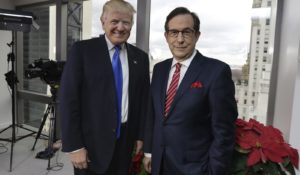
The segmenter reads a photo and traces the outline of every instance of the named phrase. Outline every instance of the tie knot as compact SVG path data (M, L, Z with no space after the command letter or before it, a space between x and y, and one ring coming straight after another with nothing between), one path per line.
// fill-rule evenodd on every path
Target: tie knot
M120 51L121 50L121 46L119 45L115 45L114 49L115 47L115 51Z
M175 67L176 65L176 70L174 71L179 71L181 67L182 64L180 63L176 63Z

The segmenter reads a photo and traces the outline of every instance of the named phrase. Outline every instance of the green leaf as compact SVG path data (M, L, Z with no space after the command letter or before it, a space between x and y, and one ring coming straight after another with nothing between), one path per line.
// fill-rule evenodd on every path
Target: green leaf
M291 162L289 157L285 157L284 160L284 162L282 163L284 167L289 166L287 165L291 163Z
M247 168L246 162L247 160L247 155L245 154L243 154L239 152L235 151L233 157L233 161L232 172L239 172L243 170L246 170Z
M245 154L248 154L251 150L242 149L241 147L237 146L236 145L235 149L237 152Z
M251 168L256 175L258 174L263 175L285 175L281 173L283 173L283 172L278 164L270 161L265 163L260 163L255 165Z
M247 169L242 170L237 172L232 172L231 175L247 175Z
M292 175L295 175L295 170L292 164L290 163L285 166L285 167L288 172Z

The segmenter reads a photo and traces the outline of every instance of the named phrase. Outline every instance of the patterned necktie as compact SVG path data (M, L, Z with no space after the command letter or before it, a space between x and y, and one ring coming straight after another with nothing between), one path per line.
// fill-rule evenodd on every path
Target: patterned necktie
M169 112L177 90L180 76L180 72L181 64L179 63L176 64L176 69L174 73L170 84L166 95L165 106L164 114L165 118L167 116Z
M115 51L112 60L112 66L114 74L115 84L116 89L117 105L117 126L116 130L117 138L121 137L120 136L121 123L122 99L122 91L123 83L122 68L120 60L120 51L121 47L118 45L115 46Z

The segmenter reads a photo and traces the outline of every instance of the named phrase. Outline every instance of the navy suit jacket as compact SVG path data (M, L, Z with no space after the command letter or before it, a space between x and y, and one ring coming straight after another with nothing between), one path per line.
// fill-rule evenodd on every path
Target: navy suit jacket
M117 115L115 87L113 71L108 49L104 35L97 38L81 41L75 43L71 50L63 72L60 89L59 100L60 98L60 108L63 151L70 152L84 147L88 150L88 155L91 161L89 168L95 172L102 173L106 171L112 158L116 140ZM135 140L142 139L143 133L145 110L150 83L149 78L149 64L148 55L144 52L136 47L126 43L128 57L129 73L129 100L128 119L127 123L128 129L128 140L129 148L128 152L124 152L128 157L129 162L131 153Z
M162 158L162 156L171 162L172 171L179 175L224 175L228 173L235 142L235 121L237 117L237 111L236 102L234 96L234 84L232 80L230 67L226 64L218 60L209 58L202 55L197 51L182 81L179 86L167 118L164 117L164 109L169 73L173 59L169 59L157 64L154 68L151 87L153 115L149 111L145 132L145 152L152 153L152 175L159 175Z

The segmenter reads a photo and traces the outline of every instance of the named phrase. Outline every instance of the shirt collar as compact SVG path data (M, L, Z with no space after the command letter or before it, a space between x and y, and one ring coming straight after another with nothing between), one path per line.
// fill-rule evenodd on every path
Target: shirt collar
M104 35L105 37L106 42L108 47L109 52L110 51L114 49L115 45L113 44L112 43L107 37L108 36ZM121 50L124 49L125 45L124 43L119 46L121 46Z
M178 62L174 57L172 61L172 66L170 67L174 67L175 65L175 64L179 63L186 67L190 67L189 66L192 60L196 54L196 49L194 49L193 54L185 60L180 62Z

